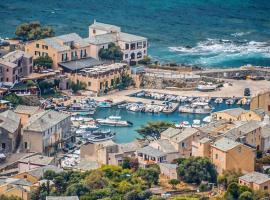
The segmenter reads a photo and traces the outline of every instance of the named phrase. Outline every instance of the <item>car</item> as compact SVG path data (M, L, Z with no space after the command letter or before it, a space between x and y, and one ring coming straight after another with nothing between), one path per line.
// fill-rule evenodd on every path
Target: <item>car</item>
M245 88L244 91L244 96L250 96L251 95L250 88Z
M165 198L170 198L172 195L169 193L167 192L160 195L162 196L160 197Z

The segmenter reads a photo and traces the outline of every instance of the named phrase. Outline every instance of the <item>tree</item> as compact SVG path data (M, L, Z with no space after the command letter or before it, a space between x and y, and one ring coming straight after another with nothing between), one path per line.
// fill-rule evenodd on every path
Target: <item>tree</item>
M46 26L42 27L42 25L38 22L31 22L29 23L24 23L17 26L16 29L15 34L18 38L23 40L24 41L36 40L54 36L54 29L53 31L52 27Z
M138 61L138 64L147 65L151 63L151 58L147 56L144 56L144 58L142 60Z
M192 157L181 160L183 161L178 165L178 173L181 179L182 180L187 183L192 183L199 184L203 181L207 181L212 183L216 183L217 179L217 172L214 165L211 163L209 159L200 157Z
M35 66L41 67L52 68L53 62L52 58L48 56L41 56L33 60Z
M107 49L101 48L98 53L100 58L103 59L108 60L121 61L123 58L123 54L119 46L117 46L113 43L111 43L109 44Z
M253 200L253 196L251 192L247 191L245 192L244 192L239 196L239 200Z
M73 82L72 82L70 86L74 94L75 93L76 93L80 90L82 90L86 88L85 84L79 81L77 83Z
M168 181L170 182L169 183L172 187L172 189L175 189L177 187L174 187L180 183L181 182L177 179L172 179Z
M18 96L14 93L10 93L6 95L2 98L7 101L8 101L13 104L16 105L22 104L23 102L22 98Z
M54 92L54 85L53 83L46 80L41 80L43 81L38 82L38 84L42 94L45 94Z
M83 184L79 183L75 183L67 187L66 191L66 195L69 196L79 196L79 197L87 193L88 191L88 190Z
M150 167L148 168L144 168L146 169L140 168L138 169L137 174L140 177L145 181L149 188L154 184L157 184L159 179L159 175L160 171L156 168L154 167Z
M99 170L95 170L91 172L89 176L86 177L85 182L86 187L88 187L90 189L99 189L103 188L108 184L108 180L104 177L104 172L103 172Z
M134 85L134 81L133 80L127 73L122 73L121 76L121 81L118 85L118 89L122 90L132 85Z
M227 170L223 172L223 174L218 176L217 180L218 184L220 184L224 186L226 190L227 189L228 185L233 182L238 182L238 178L243 175L242 174L241 171L229 170Z
M225 195L226 199L232 199L230 198L237 199L238 199L239 195L239 187L237 183L234 182L229 185Z
M156 121L154 122L149 122L145 125L144 125L139 129L137 131L143 138L144 139L153 138L151 139L156 139L160 138L160 133L166 130L170 127L171 127L175 126L171 123L162 121Z

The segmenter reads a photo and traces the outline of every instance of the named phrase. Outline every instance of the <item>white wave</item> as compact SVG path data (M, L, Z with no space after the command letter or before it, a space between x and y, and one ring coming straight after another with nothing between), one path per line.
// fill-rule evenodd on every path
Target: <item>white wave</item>
M210 54L231 53L251 52L256 53L270 53L270 44L266 42L246 41L236 41L220 39L207 39L206 41L198 42L196 46L192 47L186 47L182 46L176 47L169 47L169 50L173 52L177 52L183 54L191 54L195 55Z
M205 65L214 65L228 61L239 60L243 60L250 59L254 57L259 58L270 58L270 42L262 42L241 40L241 41L237 40L237 41L221 39L211 39L209 38L204 41L198 42L194 47L184 46L173 47L169 47L169 50L178 54L179 58L180 58L184 61L188 60L190 64Z
M231 36L236 37L241 37L247 35L248 35L252 32L248 31L250 32L238 32L231 34Z

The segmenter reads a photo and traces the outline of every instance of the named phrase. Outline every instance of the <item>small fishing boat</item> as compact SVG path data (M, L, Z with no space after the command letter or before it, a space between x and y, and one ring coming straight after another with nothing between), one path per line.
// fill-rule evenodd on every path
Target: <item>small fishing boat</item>
M106 101L103 101L98 103L98 107L103 108L108 108L112 107L112 104L111 103Z
M197 128L201 126L201 120L197 119L195 119L194 121L193 119L192 127Z
M185 113L202 114L208 114L212 112L213 108L214 107L212 107L207 103L199 102L195 102L189 105L180 106L179 108L179 112L181 113Z
M246 105L247 103L247 99L245 98L241 98L243 99L239 99L237 102L237 105Z
M126 108L128 104L126 103L122 103L124 104L121 104L117 106L119 110L120 109L125 109Z
M88 141L93 142L100 142L110 140L114 138L116 134L115 133L111 133L109 134L93 135L92 135L88 138L87 139Z
M81 129L87 131L93 131L99 129L99 126L95 124L87 124L83 125L85 124L81 125L80 124L79 129Z
M223 99L221 98L216 98L214 102L217 104L219 104L223 103Z
M119 116L109 116L108 118L102 119L96 119L96 120L100 125L109 126L125 127L131 126L134 124L128 121L121 120L121 117Z
M232 98L229 99L225 101L227 102L224 102L228 105L231 105L235 103L235 100Z
M203 85L198 85L197 88L197 90L204 92L212 91L216 90L217 86L218 85L210 84L201 84Z
M182 121L184 122L180 123L180 126L185 128L190 127L191 127L189 122L187 121Z
M206 116L205 119L204 117L202 121L206 123L210 123L212 121L212 117L210 116Z

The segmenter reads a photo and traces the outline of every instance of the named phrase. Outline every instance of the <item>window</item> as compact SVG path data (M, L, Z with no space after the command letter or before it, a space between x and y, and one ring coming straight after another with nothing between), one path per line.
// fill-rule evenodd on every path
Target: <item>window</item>
M185 147L185 143L183 141L182 143L182 147L184 148Z
M2 143L1 147L3 148L1 149L6 149L6 144L4 143Z
M7 67L6 71L9 72L9 69Z
M39 44L37 42L36 44L36 48L39 48Z
M127 42L125 45L125 49L128 50L129 48L129 44Z
M218 159L218 154L215 154L215 158Z
M93 34L96 34L96 30L94 28L93 30Z
M143 43L143 48L147 48L146 47L147 44L145 40Z
M88 82L88 86L91 86L91 82Z
M137 44L137 48L140 49L142 48L142 42L138 42Z
M268 186L264 186L264 190L268 190Z
M35 51L35 55L40 56L40 52L39 51Z
M238 152L241 153L241 147L242 146L238 147Z
M128 59L129 55L127 54L125 54L125 59Z

